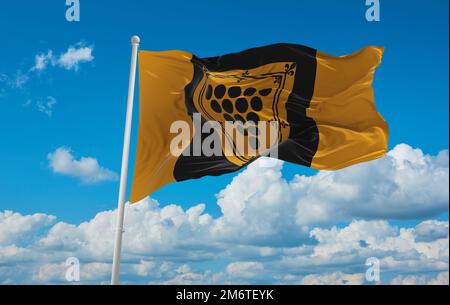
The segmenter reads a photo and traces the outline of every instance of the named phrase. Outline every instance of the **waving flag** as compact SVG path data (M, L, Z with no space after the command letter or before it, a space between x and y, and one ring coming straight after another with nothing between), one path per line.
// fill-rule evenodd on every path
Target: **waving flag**
M131 196L131 203L139 201L166 184L209 175L219 175L236 171L267 152L276 151L275 158L321 170L335 170L383 156L387 151L388 126L375 107L372 84L375 70L381 62L383 47L367 47L351 55L335 57L304 46L289 44L277 44L212 58L199 58L189 52L179 51L151 52L142 50L139 54L140 114L137 150ZM236 130L248 145L241 149L236 140L236 132L230 132L226 122L238 123ZM272 138L262 131L265 123L268 130L275 122L277 127ZM202 132L208 122L218 123L206 133ZM204 146L210 146L216 153L205 153ZM189 132L180 131L180 126L188 127ZM210 141L213 135L221 141ZM177 125L173 122L186 122Z

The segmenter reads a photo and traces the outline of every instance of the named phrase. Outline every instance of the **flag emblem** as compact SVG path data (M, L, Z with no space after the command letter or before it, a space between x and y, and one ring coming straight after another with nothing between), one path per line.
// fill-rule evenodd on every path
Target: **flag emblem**
M195 108L200 110L205 119L220 122L222 129L222 136L232 138L232 135L227 134L224 123L229 122L237 123L237 130L244 139L244 143L249 143L251 149L257 151L260 147L259 132L258 125L262 122L277 122L279 127L276 137L271 142L281 142L283 138L288 136L288 124L285 113L285 103L292 88L296 63L274 63L257 68L241 71L237 70L220 72L210 72L204 68L204 77L194 93L194 102ZM237 165L242 166L251 160L254 156L246 156L244 152L235 152L229 160Z

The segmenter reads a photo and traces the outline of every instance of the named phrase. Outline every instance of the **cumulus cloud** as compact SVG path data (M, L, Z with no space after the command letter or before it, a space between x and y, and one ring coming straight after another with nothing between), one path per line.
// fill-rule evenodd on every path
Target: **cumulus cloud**
M138 283L204 284L232 283L343 284L365 284L366 260L372 257L379 259L381 271L381 283L442 283L448 281L449 249L448 221L428 220L420 221L416 226L402 227L391 224L388 219L410 219L420 211L426 215L436 215L449 210L441 202L447 200L449 194L421 179L416 170L436 184L448 178L448 154L443 152L436 156L428 156L407 146L400 146L389 153L385 160L375 161L375 165L361 166L338 173L319 173L310 177L299 176L286 182L281 175L282 162L270 168L260 168L257 161L236 177L217 197L222 213L218 218L205 213L205 204L199 204L187 209L175 204L162 206L155 200L148 198L136 205L126 207L122 267L123 282ZM8 233L0 245L0 282L34 282L38 283L59 282L64 283L65 261L68 257L76 256L81 261L81 279L83 283L100 283L108 281L113 245L116 211L105 211L86 222L76 225L63 222L45 222L46 216L35 226L40 230L29 229L22 233ZM381 213L357 204L363 199L387 209ZM388 180L389 189L382 193L372 184L383 177ZM307 219L302 213L307 208L313 208L320 201L319 218L309 211ZM59 154L71 164L76 162L68 150L61 149ZM13 227L14 213L8 212L0 220ZM419 192L428 186L428 195L414 199L407 192ZM325 182L322 194L312 194L316 189L313 183ZM33 217L15 215L16 219L23 219L21 227L27 228L23 221L32 223ZM25 243L15 236L28 236L29 241ZM402 206L390 207L380 199ZM417 207L418 200L422 200L425 207ZM412 209L417 209L413 214L408 209L408 200ZM305 203L310 199L311 207ZM363 194L367 191L377 194Z
M361 273L351 274L345 274L341 272L335 272L328 274L317 274L304 276L299 283L301 285L359 285L364 283L365 275Z
M229 275L233 278L240 279L258 279L261 275L264 269L264 265L260 262L251 262L241 261L243 262L238 262L230 263L226 268L226 273Z
M449 225L442 222L434 220L428 220L430 221L425 221L420 224L416 227L415 234L415 240L420 241L427 241L435 239L444 238L446 237L449 231Z
M59 56L57 60L57 64L62 67L68 70L79 70L79 64L85 62L91 62L94 58L92 55L93 47L79 46L77 47L69 47L67 51Z
M436 277L434 277L427 275L413 275L401 276L401 275L394 278L391 282L391 284L396 285L449 285L449 272L439 272Z
M327 261L325 260L329 259L331 264L336 263L338 260L340 264L349 264L357 260L363 260L370 257L377 257L384 271L401 269L418 272L424 272L428 270L445 270L448 266L449 257L448 252L449 247L448 242L448 231L445 236L437 237L428 236L428 242L416 241L416 232L419 228L399 228L389 225L387 221L361 221L352 221L347 227L343 228L332 227L331 229L314 228L311 232L311 236L316 239L319 243L314 249L311 258ZM448 222L437 222L436 225L444 228L448 226ZM287 264L296 263L295 259L292 261L286 261Z
M29 235L39 230L52 224L56 218L56 217L49 215L44 214L40 214L28 215L24 216L18 213L15 213L11 211L0 212L0 246L16 245L21 243L21 241Z
M416 241L417 232L424 223L412 228L398 228L383 221L355 221L342 228L333 227L329 229L316 228L311 231L311 238L316 242L310 245L300 244L294 247L278 247L239 245L222 239L212 233L220 218L213 218L203 211L204 205L199 205L187 210L175 205L160 207L156 201L147 199L136 206L127 206L125 223L126 227L123 252L123 278L126 282L145 283L197 284L202 283L277 283L300 284L360 284L365 282L364 276L366 269L365 262L368 257L379 257L383 284L389 282L382 277L387 274L402 275L448 272L448 235L442 238L432 234L427 237L427 241ZM5 239L0 249L0 257L5 266L0 267L0 282L64 282L65 260L73 256L80 258L82 281L86 283L95 282L100 283L108 280L112 253L116 211L106 211L98 214L92 219L79 225L74 225L63 222L54 223L45 233L33 239L31 244L15 246L16 239ZM190 264L229 261L221 270L197 270ZM11 272L17 262L30 265L24 270L16 269L16 273ZM449 222L435 222L436 227L447 227ZM32 276L27 273L30 268L35 270ZM8 214L2 220L10 218L12 214ZM235 240L241 238L236 231Z
M53 50L48 50L47 53L40 53L35 56L35 62L34 66L29 71L42 71L46 69L50 65L54 67L57 66L63 68L67 70L78 70L81 63L93 61L94 59L92 46L87 46L82 41L74 46L68 47L67 51L55 56Z
M263 243L268 238L283 243L299 239L302 233L307 235L311 227L319 225L325 226L341 221L349 221L353 219L379 219L400 220L429 218L448 210L449 198L449 157L447 149L436 156L425 155L420 149L415 149L405 144L397 146L384 158L333 172L322 171L312 176L295 176L292 181L286 181L281 174L282 162L263 171L256 163L249 166L247 170L234 178L232 183L218 194L218 203L225 215L221 228L223 231L236 230L241 231L244 239L247 235L254 241L260 236ZM278 238L274 239L276 233Z
M49 162L49 165L53 172L78 178L87 183L95 183L105 181L114 181L118 178L116 173L106 168L100 166L97 160L91 157L83 157L76 161L69 148L61 147L52 153L49 153L47 157Z

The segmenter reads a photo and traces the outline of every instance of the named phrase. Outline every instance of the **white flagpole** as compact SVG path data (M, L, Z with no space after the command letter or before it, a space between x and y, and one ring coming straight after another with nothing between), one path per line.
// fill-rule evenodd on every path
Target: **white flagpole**
M118 200L118 209L116 231L115 240L113 261L111 283L113 285L118 285L119 283L120 260L121 256L122 240L124 219L126 190L128 167L130 141L132 117L134 96L137 55L140 39L138 36L131 37L132 51L128 95L126 117L123 150L121 170L119 195Z

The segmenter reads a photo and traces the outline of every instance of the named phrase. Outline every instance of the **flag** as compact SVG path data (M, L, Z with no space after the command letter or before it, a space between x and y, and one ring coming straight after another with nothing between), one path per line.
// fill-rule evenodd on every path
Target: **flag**
M236 171L263 155L321 170L336 170L383 156L387 152L388 127L385 121L375 108L372 84L375 71L381 61L384 48L370 46L350 55L335 57L305 46L290 44L275 44L216 57L200 58L188 52L175 50L160 52L140 51L139 56L139 125L136 156L130 203L137 202L168 183L209 176L215 176ZM240 145L242 138L244 146Z

